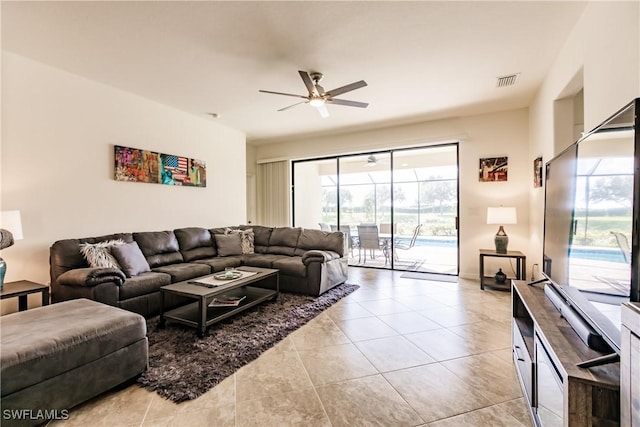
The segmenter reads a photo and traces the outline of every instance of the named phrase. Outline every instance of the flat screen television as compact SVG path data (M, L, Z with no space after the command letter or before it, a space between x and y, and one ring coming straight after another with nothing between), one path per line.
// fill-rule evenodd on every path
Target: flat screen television
M551 160L546 164L543 251L543 274L548 284L595 334L599 335L614 353L620 354L621 304L626 301L640 301L638 231L640 212L640 98L633 101Z

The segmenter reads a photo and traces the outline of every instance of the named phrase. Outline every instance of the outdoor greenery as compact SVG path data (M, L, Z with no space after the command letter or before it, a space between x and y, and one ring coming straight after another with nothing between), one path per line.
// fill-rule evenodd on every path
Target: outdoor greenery
M395 233L401 235L411 235L418 224L423 224L420 235L427 236L456 236L455 219L457 212L457 194L456 181L431 176L427 181L398 184L394 186L394 213ZM340 224L353 226L363 223L391 224L391 184L368 184L344 186L340 187ZM323 187L322 196L322 221L331 224L337 224L338 210L337 202L338 192L335 186Z
M630 238L632 227L632 209L633 175L611 175L609 176L583 176L579 178L574 221L575 227L574 244L584 246L609 247L613 248L618 246L614 236L611 232L619 232Z
M604 215L598 216L589 215L588 220L586 216L577 216L574 218L577 222L573 243L582 246L617 247L616 241L611 231L620 232L630 237L630 230L632 229L631 218L631 214L623 216L608 216Z

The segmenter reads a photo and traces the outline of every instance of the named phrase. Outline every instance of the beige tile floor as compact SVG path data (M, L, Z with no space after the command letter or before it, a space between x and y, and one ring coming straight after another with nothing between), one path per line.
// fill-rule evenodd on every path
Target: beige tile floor
M492 290L481 291L477 282L460 279L460 284L401 278L401 272L350 267L350 282L360 284L361 288L326 311L198 399L180 404L175 404L133 384L110 392L71 410L69 420L49 423L56 426L276 426L386 426L531 426L530 420L514 370L510 350L510 293Z

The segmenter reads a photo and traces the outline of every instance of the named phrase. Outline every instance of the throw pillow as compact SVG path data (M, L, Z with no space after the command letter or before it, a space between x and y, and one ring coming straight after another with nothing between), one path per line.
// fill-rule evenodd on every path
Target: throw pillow
M125 244L124 240L118 239L116 240L112 240L95 243L84 243L80 244L80 252L87 261L90 267L97 268L114 268L120 270L122 269L118 262L111 253L111 249L117 245Z
M219 256L242 255L242 251L241 238L239 233L231 233L229 234L214 234L216 242L217 250Z
M122 269L127 277L133 277L145 272L151 271L149 264L144 256L137 243L135 242L121 244L113 247L111 251L122 267Z
M228 228L225 230L225 234L233 234L231 233L239 234L241 238L241 244L242 254L254 254L254 243L255 237L253 229L251 228L243 230L235 229L233 230Z

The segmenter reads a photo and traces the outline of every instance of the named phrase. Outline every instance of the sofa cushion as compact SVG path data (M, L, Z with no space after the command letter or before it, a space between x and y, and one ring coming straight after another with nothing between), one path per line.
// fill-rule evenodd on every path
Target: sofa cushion
M237 267L241 265L241 256L228 256L226 257L221 257L202 259L196 260L192 262L194 263L208 265L211 269L212 273L222 271L227 267Z
M296 256L275 260L271 267L279 270L281 275L300 277L306 277L307 273L307 268L303 263L301 257Z
M114 240L120 239L129 242L133 241L132 233L117 233L103 236L79 239L65 239L57 241L50 247L50 271L52 281L55 281L59 275L69 270L76 268L85 268L90 266L79 250L79 245L83 243L96 243L101 241Z
M303 229L300 234L295 253L297 255L302 255L308 250L326 250L335 252L343 256L344 254L344 234L341 232L329 232L313 229Z
M150 267L136 242L131 242L113 246L111 250L121 267L127 277L133 277L145 272L150 271Z
M121 269L119 264L112 254L111 249L113 246L126 243L122 240L118 239L94 243L81 243L79 246L81 253L87 261L90 267L97 268L110 268Z
M210 229L209 230L212 235L212 236L216 234L226 234L228 229L234 230L239 228L235 226L228 226L226 227L218 227Z
M318 250L309 250L304 253L301 258L303 263L308 266L312 262L318 262L322 263L331 261L332 260L340 258L340 255L337 253L332 251Z
M144 295L150 294L159 290L160 287L166 285L171 284L171 277L169 274L157 272L146 272L134 277L127 279L119 289L120 295L120 301Z
M153 271L165 273L170 275L173 283L188 280L196 277L200 277L211 273L211 269L208 265L193 263L181 263L177 264L167 265L154 268Z
M214 234L217 250L219 256L223 256L242 255L241 236L236 233L231 234Z
M267 249L269 245L269 240L273 229L272 227L245 225L241 225L238 229L245 230L251 228L254 233L254 253L266 253Z
M178 241L173 231L161 231L159 232L143 232L133 233L133 237L138 244L149 264L151 268L169 264L180 263L184 261L182 255L179 251L179 246Z
M126 275L121 269L92 267L69 270L57 277L57 283L61 285L72 286L87 286L89 287L96 286L103 283L114 283L117 285L122 285L126 279Z
M269 245L266 252L270 254L277 254L293 256L295 251L301 230L300 228L284 227L279 227L274 229L271 233L269 241Z
M250 254L242 256L242 261L243 265L251 266L255 267L272 268L273 263L278 260L283 259L289 258L289 255L269 254Z
M214 239L208 229L197 227L191 227L173 230L178 241L181 253L185 262L190 262L194 260L213 257L217 255Z

